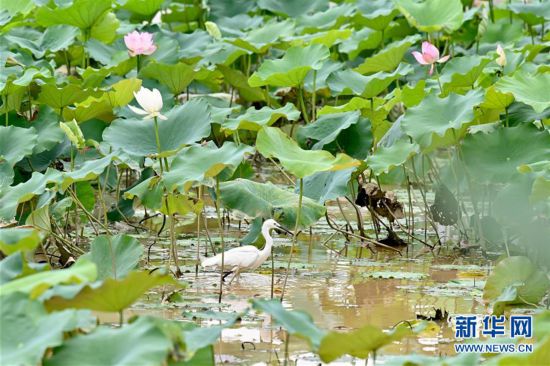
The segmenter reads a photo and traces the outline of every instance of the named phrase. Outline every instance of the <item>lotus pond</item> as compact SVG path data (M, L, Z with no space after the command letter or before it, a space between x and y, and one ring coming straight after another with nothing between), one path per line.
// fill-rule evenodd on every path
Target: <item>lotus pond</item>
M0 0L0 365L320 365L550 365L550 65L549 1L407 0ZM503 346L516 352L487 351L461 353L458 345Z

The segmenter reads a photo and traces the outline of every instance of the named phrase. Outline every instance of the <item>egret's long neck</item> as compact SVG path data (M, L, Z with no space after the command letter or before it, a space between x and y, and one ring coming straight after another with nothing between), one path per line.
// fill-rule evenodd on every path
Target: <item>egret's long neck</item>
M273 239L270 234L269 230L271 229L267 228L262 228L262 233L265 239L265 245L261 252L263 256L264 255L268 255L271 253L271 249L273 244Z

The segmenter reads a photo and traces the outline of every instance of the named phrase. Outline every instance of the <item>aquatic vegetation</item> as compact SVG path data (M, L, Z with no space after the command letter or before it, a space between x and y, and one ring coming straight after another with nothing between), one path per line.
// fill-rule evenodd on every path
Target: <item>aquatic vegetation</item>
M218 363L356 362L356 358L387 364L540 364L549 358L548 312L543 310L550 300L550 92L548 1L393 0L311 1L271 0L240 1L210 0L52 0L44 1L0 1L0 329L0 363L8 365L142 364L161 365L211 365ZM528 355L438 357L454 353L453 328L429 315L435 310L452 316L470 311L485 315L534 314L534 351ZM271 218L292 231L292 238L276 237L262 266L243 275L239 284L224 284L226 251L245 244L263 248L262 223ZM199 264L209 257L216 257L217 271L204 271Z

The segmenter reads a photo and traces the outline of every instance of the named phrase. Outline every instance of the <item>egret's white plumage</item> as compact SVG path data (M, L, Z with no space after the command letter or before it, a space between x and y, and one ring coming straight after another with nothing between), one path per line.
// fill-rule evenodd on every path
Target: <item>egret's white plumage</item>
M270 234L270 229L280 229L287 231L273 219L269 219L263 223L261 232L265 239L265 244L264 249L260 250L254 246L250 245L234 248L224 252L224 271L235 272L235 274L231 281L232 282L234 278L239 276L241 271L246 270L253 270L257 268L269 258L273 243L273 239ZM220 267L222 263L222 254L220 253L215 256L203 260L201 266L204 268Z

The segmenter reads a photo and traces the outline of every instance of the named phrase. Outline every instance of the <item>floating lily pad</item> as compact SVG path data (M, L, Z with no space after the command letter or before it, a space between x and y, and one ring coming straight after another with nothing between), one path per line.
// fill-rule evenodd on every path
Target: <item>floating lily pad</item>
M363 277L367 277L385 279L397 279L416 280L420 280L425 278L428 276L424 273L411 272L395 271L375 271L371 272L362 272Z

